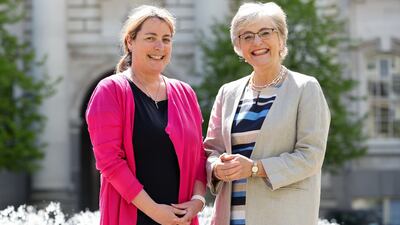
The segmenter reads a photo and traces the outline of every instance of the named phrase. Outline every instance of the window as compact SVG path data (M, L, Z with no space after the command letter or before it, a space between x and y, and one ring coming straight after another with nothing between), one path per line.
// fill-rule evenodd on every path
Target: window
M367 65L367 69L370 70L375 70L376 66L376 65L375 61L371 60L369 61L368 61Z
M379 134L381 134L377 136L383 136L387 137L390 132L390 115L389 110L387 107L381 106L374 106L373 109L373 116L375 120L374 125L374 127L375 133Z
M393 74L392 79L392 84L393 92L398 95L400 96L400 74Z
M380 62L380 76L383 77L388 77L389 75L389 63L387 59L382 59L378 62Z
M398 128L400 123L400 56L384 54L372 56L366 57L367 81L369 109L369 121L367 122L369 131L367 132L373 137L387 138L396 137L400 137L400 128Z
M381 81L369 81L368 86L369 94L373 96L382 97L387 97L389 92L389 87L387 82Z
M391 61L392 62L391 66L392 64L392 68L393 70L396 66L396 57L393 57Z
M366 224L370 225L375 224L396 225L400 225L400 199L380 198L356 198L358 199L353 199L352 204L353 214L353 219L358 218L354 217L355 213L358 212L359 216L358 215L359 220L357 224ZM364 212L364 215L360 214ZM362 222L360 219L364 219ZM364 217L359 217L361 215Z
M383 214L384 210L383 205L383 199L379 198L358 198L352 200L351 204L354 211L353 215L351 219L357 223L352 223L354 224L377 225L382 223L383 221ZM352 221L348 221L349 225ZM343 223L341 224L345 224L347 223ZM354 220L359 220L357 221Z
M391 200L390 203L390 219L389 217L390 223L392 225L400 225L400 200Z

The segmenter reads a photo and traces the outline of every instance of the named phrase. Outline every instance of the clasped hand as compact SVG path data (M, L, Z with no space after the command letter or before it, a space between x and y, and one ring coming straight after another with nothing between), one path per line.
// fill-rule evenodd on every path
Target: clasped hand
M163 225L190 225L192 220L202 208L204 204L199 200L195 199L183 203L177 204L171 204L171 206L163 204L159 204L156 210L158 215L155 221Z
M242 179L247 178L251 175L251 168L253 164L252 160L242 155L238 154L227 154L225 153L220 156L218 160L215 164L213 171L215 177L220 180L227 182L229 181Z

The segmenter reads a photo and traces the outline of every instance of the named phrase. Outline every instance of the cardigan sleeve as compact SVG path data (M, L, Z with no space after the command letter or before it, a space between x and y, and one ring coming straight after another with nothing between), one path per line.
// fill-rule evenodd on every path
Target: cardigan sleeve
M107 79L100 82L94 91L89 102L86 113L86 119L96 161L96 167L105 178L119 193L129 204L143 188L133 173L128 166L123 141L124 132L123 131L124 124L123 115L123 95L120 87L109 79Z
M204 146L208 157L206 165L207 177L207 183L209 187L212 194L216 195L221 190L223 182L219 180L213 179L213 174L212 176L214 166L220 155L226 151L223 141L222 130L222 115L223 95L223 91L224 85L219 90L217 95L211 112L210 117L207 133L207 135L204 142Z
M293 150L283 153L276 157L267 158L261 160L268 177L267 182L273 190L283 187L302 180L315 174L321 170L326 149L330 120L330 114L329 109L321 88L317 80L313 77L310 81L306 82L299 100L296 130L296 142Z
M198 131L197 129L199 140L199 148L197 152L198 154L196 158L198 158L197 162L196 173L196 177L195 179L202 182L205 187L206 183L206 171L205 167L206 163L206 154L204 148L202 137L202 127L203 119L201 111L196 94L192 88L188 85L186 83L186 88L189 92L191 97L191 105L193 106L193 110L197 116L196 115L196 120Z

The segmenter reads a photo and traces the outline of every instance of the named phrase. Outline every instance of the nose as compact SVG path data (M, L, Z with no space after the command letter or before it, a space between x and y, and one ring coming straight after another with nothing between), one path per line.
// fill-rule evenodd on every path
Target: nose
M255 44L262 43L262 40L258 34L256 34L254 38L254 42Z
M157 50L161 50L162 49L164 45L161 40L157 40L155 43L154 49L155 48Z

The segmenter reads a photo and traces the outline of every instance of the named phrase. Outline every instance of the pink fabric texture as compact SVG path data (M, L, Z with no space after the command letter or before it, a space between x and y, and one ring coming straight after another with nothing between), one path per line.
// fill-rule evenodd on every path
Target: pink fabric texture
M137 215L137 209L131 202L143 188L135 175L135 162L132 143L132 134L134 122L134 98L126 75L130 70L111 76L99 82L92 95L86 111L86 119L96 161L96 168L100 171L101 177L100 199L101 225L136 225ZM179 203L191 200L195 181L199 180L205 185L206 180L205 163L206 157L202 142L202 134L201 130L202 118L196 95L189 85L177 80L165 78L167 86L168 106L168 122L166 130L175 148L180 170L180 180ZM199 220L195 217L191 224L197 225ZM162 173L162 168L153 167Z

